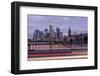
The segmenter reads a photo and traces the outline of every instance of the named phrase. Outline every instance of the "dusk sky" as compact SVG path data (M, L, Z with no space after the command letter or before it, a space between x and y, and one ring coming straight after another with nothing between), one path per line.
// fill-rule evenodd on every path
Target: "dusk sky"
M50 24L52 25L55 30L58 26L60 29L62 33L63 31L64 35L67 35L68 34L68 30L70 26L72 32L87 32L88 26L88 17L76 16L52 16L48 15L50 16L46 15L28 15L28 38L32 38L33 34L35 29L40 29L38 30L44 31L45 27L46 28L48 29Z

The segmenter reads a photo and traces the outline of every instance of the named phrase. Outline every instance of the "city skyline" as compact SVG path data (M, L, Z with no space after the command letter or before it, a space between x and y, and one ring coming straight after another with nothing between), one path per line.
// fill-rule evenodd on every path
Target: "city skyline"
M73 16L49 16L35 15L28 15L28 38L31 38L32 39L34 31L37 29L41 31L44 31L44 29L48 29L50 24L51 25L54 27L54 31L56 28L60 28L61 32L63 32L63 34L67 36L68 34L68 30L70 26L71 29L73 34L73 32L87 32L87 23L88 25L87 21L88 23L88 18L87 17Z

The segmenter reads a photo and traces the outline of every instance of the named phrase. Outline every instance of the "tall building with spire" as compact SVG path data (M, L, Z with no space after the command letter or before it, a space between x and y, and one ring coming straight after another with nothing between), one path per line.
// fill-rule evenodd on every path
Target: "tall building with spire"
M69 36L71 36L71 30L69 26L68 35Z

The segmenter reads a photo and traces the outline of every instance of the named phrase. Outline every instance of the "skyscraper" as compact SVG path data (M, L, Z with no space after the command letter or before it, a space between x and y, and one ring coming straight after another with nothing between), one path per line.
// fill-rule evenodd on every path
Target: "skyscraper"
M37 29L34 31L33 38L33 40L36 41L43 39L42 35L43 37L43 32Z
M60 30L57 26L56 31L56 36L58 40L60 37Z
M71 36L71 30L69 26L68 35L69 36Z
M49 28L50 34L50 38L52 41L55 37L55 32L53 28L54 27L50 25Z

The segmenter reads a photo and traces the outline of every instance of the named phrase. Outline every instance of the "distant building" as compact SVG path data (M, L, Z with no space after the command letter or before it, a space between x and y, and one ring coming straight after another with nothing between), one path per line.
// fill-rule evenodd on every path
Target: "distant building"
M60 40L62 41L64 37L63 34L63 32L60 32Z
M38 33L39 35L39 30L36 29L34 32L33 37L33 41L37 41L38 36L39 37Z
M78 43L83 42L87 42L87 38L88 34L87 33L83 33L82 35L82 33L78 34L74 33L75 34L71 34L71 30L69 26L68 35L66 38L65 36L66 40L65 38L66 42Z
M44 32L42 31L40 31L40 37L39 35L40 39L41 40L43 41L44 39Z
M47 28L45 29L44 30L44 40L47 41L49 36L49 34L48 36L49 32Z
M69 26L68 35L69 36L71 36L71 30Z
M54 30L52 25L49 26L49 32L50 30L49 34L50 32L50 40L54 40L56 36L56 34Z
M60 30L57 26L56 31L56 39L60 39Z
M75 32L77 33L72 33L72 31L70 27L69 26L68 32L68 36L63 34L63 32L61 32L60 28L57 27L55 31L52 25L49 25L49 26L48 30L47 28L43 30L45 31L41 31L37 29L36 29L33 34L33 41L63 41L67 43L78 43L83 42L87 43L88 38L88 34L86 33L79 33ZM29 39L29 41L30 41L30 40Z
M35 30L34 34L33 35L33 41L38 41L43 40L43 35L44 35L42 31L38 30Z

